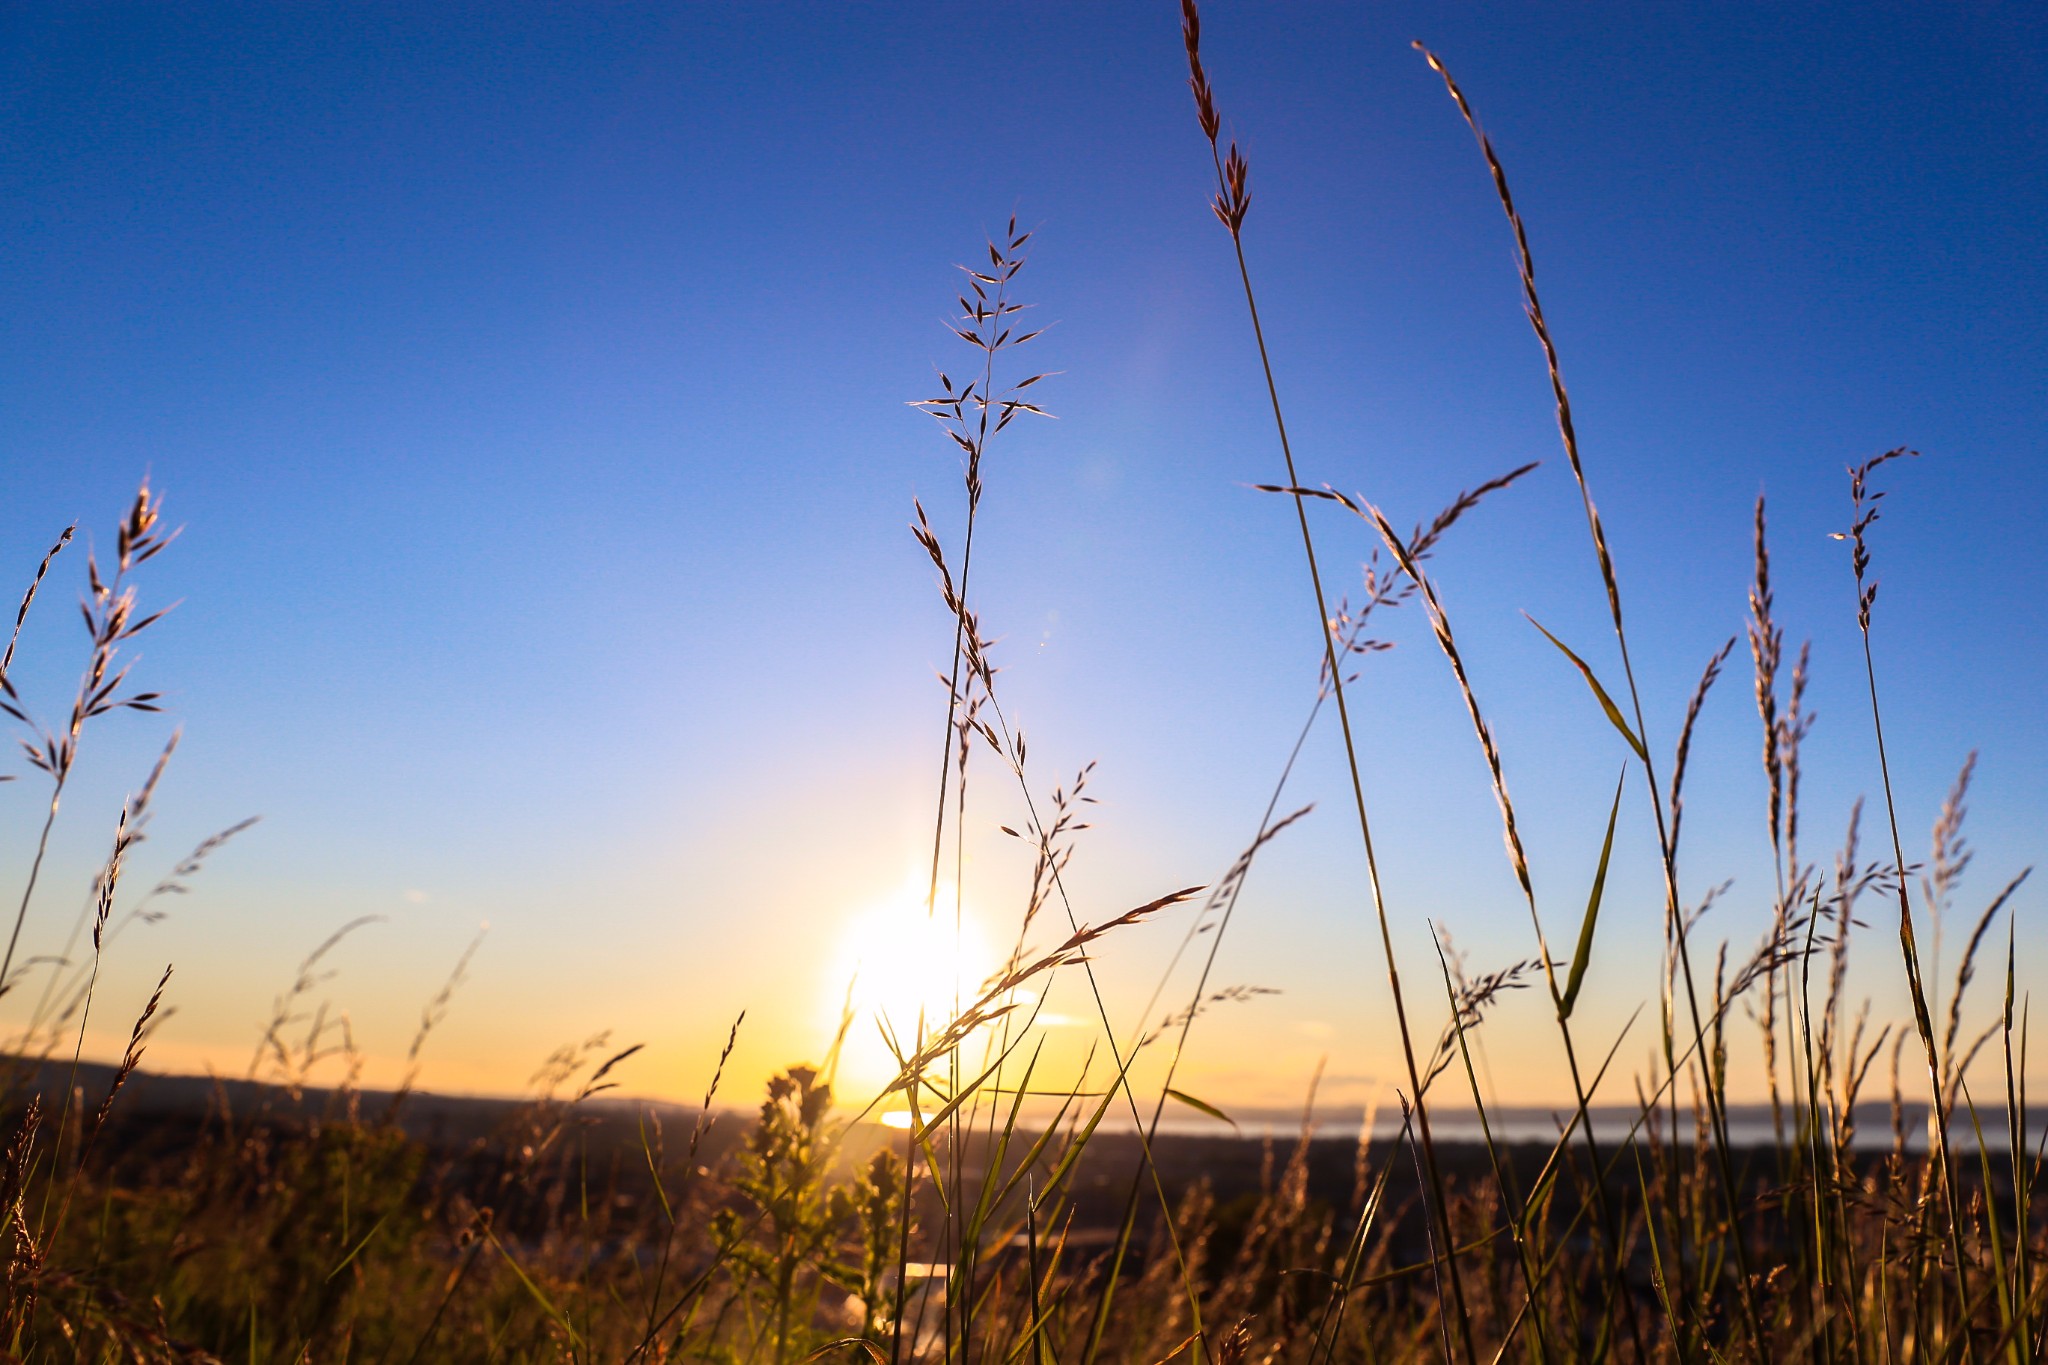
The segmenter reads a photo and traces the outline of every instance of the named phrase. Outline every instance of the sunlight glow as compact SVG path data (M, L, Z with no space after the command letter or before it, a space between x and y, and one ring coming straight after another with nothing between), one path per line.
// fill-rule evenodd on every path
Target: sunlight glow
M957 1006L972 1002L995 963L973 916L962 913L956 938L951 890L942 886L937 913L928 915L921 895L899 896L852 918L844 950L848 966L842 978L853 981L853 1007L860 1016L881 1015L906 1043L916 1034L921 1011L927 1032L941 1026L955 1015Z
M846 1082L855 1088L885 1084L895 1073L894 1063L881 1039L878 1024L886 1027L906 1050L914 1045L921 1019L927 1037L950 1021L958 1008L972 1003L997 965L996 956L971 907L959 907L957 936L954 889L941 885L936 915L927 913L923 886L907 885L887 899L848 916L834 974L823 990L836 1013L851 984L850 1005L854 1015L842 1061Z

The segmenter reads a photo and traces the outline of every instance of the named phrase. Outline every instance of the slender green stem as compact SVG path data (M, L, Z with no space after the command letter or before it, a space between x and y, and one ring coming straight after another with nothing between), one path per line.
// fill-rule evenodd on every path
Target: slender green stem
M1431 1198L1431 1209L1447 1256L1449 1281L1458 1317L1459 1341L1468 1365L1475 1361L1468 1316L1449 1218L1446 1191L1435 1149L1412 1038L1362 784L1353 731L1336 644L1300 484L1240 234L1232 228L1232 243L1288 478L1310 580L1342 733L1351 789L1368 872L1368 880L1408 1077L1415 1096L1416 1119ZM1219 187L1227 183L1213 137L1211 147Z
M1919 969L1907 872L1894 801L1867 618L1866 613L1860 627L1876 749L1894 854L1895 879L1900 910L1900 939L1917 1031L1923 1044L1931 1091L1933 1142L1939 1183L1947 1206L1949 1251L1953 1258L1959 1309L1967 1315L1969 1302L1965 1258L1960 1234L1961 1210L1955 1186L1947 1132L1948 1117L1934 1032ZM1967 1318L1957 1325L1967 1341Z
M4 957L0 957L0 994L11 988L9 977L12 962L38 880L65 783L65 777L60 775L54 781L49 804Z

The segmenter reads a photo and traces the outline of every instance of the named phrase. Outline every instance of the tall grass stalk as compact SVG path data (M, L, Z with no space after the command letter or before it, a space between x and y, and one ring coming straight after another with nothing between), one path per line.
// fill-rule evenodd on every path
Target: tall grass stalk
M1447 1273L1457 1317L1459 1349L1467 1365L1475 1363L1469 1316L1448 1218L1447 1197L1428 1116L1369 819L1342 672L1304 497L1296 492L1293 502L1340 726L1361 843L1366 861L1370 895L1380 934L1384 963L1419 1132L1436 1230L1448 1258ZM1229 234L1290 489L1301 486L1243 246L1242 227L1249 207L1248 166L1233 140L1226 158L1220 146L1221 121L1200 54L1200 15L1195 0L1182 0L1183 37L1198 120L1210 149L1216 188L1214 212Z
M1643 764L1646 790L1655 822L1665 889L1667 923L1675 944L1697 1051L1703 1059L1709 1054L1691 958L1688 929L1680 902L1675 849L1647 740L1644 711L1630 656L1617 574L1583 468L1570 403L1555 346L1536 289L1533 256L1502 165L1466 97L1440 59L1417 42L1416 47L1441 79L1476 140L1513 233L1526 313L1545 357L1561 441L1576 483L1602 581L1631 706L1633 729L1621 721L1590 669L1579 666ZM1764 1333L1755 1298L1746 1245L1740 1233L1741 1211L1729 1140L1725 1095L1711 1067L1701 1066L1700 1072L1725 1210L1729 1221L1741 1305L1753 1341L1761 1348Z
M1857 619L1881 781L1893 851L1896 890L1899 909L1899 939L1917 1034L1923 1047L1931 1095L1930 1137L1936 1160L1935 1176L1946 1205L1948 1239L1959 1307L1968 1314L1970 1298L1962 1236L1962 1213L1954 1182L1954 1169L1948 1138L1949 1103L1921 971L1908 876L1894 800L1871 642L1872 610L1879 582L1869 575L1868 532L1879 518L1883 492L1870 489L1869 476L1878 468L1895 459L1918 455L1902 447L1884 452L1851 469L1852 524L1847 536L1852 545L1852 569L1857 595Z

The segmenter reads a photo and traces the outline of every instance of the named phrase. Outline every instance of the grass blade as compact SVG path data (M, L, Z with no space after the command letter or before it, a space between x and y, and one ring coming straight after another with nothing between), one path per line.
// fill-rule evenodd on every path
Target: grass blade
M1202 1113L1225 1123L1235 1130L1239 1125L1220 1109L1202 1100L1177 1089L1169 1087L1164 1091L1169 1097Z
M1624 738L1640 759L1647 763L1648 755L1644 744L1627 722L1623 714L1588 664L1532 616L1524 616L1578 669L1597 699L1610 723Z
M1558 1003L1559 1019L1569 1019L1589 963L1597 921L1603 898L1626 771L1624 764L1621 780L1617 784L1599 860L1563 994Z

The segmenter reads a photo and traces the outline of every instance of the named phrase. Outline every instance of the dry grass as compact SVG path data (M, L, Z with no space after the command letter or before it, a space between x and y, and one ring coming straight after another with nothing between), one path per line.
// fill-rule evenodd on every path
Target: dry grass
M2013 877L1973 920L1942 1010L1939 936L1973 856L1963 832L1973 754L1944 805L1917 888L1884 767L1885 858L1863 855L1860 803L1830 867L1802 859L1801 760L1811 656L1802 645L1788 674L1760 497L1747 631L1775 883L1769 929L1747 952L1709 942L1679 892L1684 781L1698 720L1737 640L1709 658L1679 722L1662 786L1610 552L1505 166L1442 60L1424 53L1473 133L1504 213L1615 639L1609 666L1545 632L1612 730L1619 780L1569 956L1554 953L1501 747L1462 649L1434 556L1463 517L1533 472L1529 464L1465 493L1406 534L1366 497L1308 485L1297 469L1246 254L1250 166L1225 131L1192 0L1183 2L1190 85L1261 363L1285 480L1261 486L1295 511L1321 668L1256 828L1211 887L1176 888L1098 924L1079 919L1065 881L1088 819L1090 769L1048 785L1003 706L995 641L975 612L972 579L978 519L1014 419L1045 414L1013 353L1035 337L1016 293L1031 235L1012 222L965 271L955 328L972 366L921 401L961 461L958 513L914 507L913 535L931 564L952 633L931 839L928 914L959 914L939 890L964 878L971 781L990 762L1033 860L1004 964L986 982L959 981L949 1010L888 1034L898 1073L881 1096L853 1115L834 1109L839 1044L773 1078L751 1124L716 1117L737 1020L685 1137L601 1099L633 1052L600 1035L554 1053L486 1132L430 1140L413 1117L423 1051L468 969L468 952L424 1008L399 1089L366 1106L349 1021L321 1003L324 959L362 920L315 946L278 997L246 1074L186 1121L123 1115L173 976L167 968L112 1068L80 1061L104 954L251 822L207 839L146 895L124 902L122 877L177 737L126 807L64 956L90 926L91 955L72 965L14 960L80 743L113 710L152 711L156 693L130 688L122 650L162 616L139 607L141 570L173 540L146 483L118 526L112 569L86 565L87 660L63 724L45 728L8 678L23 622L73 534L67 529L36 567L0 668L0 696L50 797L0 969L0 1001L41 974L0 1076L0 1359L71 1361L929 1361L1090 1365L1096 1361L1680 1361L2028 1362L2048 1348L2036 1154L2024 1150L2027 1012L2014 978ZM1297 760L1326 711L1335 711L1405 1074L1393 1141L1366 1128L1334 1164L1314 1137L1313 1094L1291 1146L1267 1145L1248 1191L1186 1176L1160 1133L1170 1102L1224 1117L1175 1082L1200 1020L1257 992L1213 977L1241 894L1260 856L1306 811L1283 801ZM1405 992L1345 690L1386 644L1377 623L1418 599L1469 718L1533 936L1521 960L1469 968L1445 931L1423 995ZM1665 894L1665 954L1648 981L1653 1062L1626 1076L1615 1065L1634 1024L1597 1039L1575 1012L1600 935L1604 882L1633 768L1651 812ZM1499 999L1542 983L1574 1107L1552 1143L1509 1142L1490 1112L1472 1054ZM1114 1029L1091 962L1131 925L1186 902L1199 907L1129 1037ZM1912 1018L1876 1021L1846 987L1858 902L1873 892L1892 899ZM1851 470L1850 562L1880 764L1886 757L1875 652L1877 478L1899 449ZM1037 1013L1051 978L1079 980L1097 1009L1095 1050L1079 1073L1052 1076ZM1729 1023L1754 1016L1773 1136L1740 1147L1728 1122ZM1362 596L1329 604L1313 518L1344 509L1371 527ZM1990 1026L1969 1034L1965 1002L2005 914L2003 1002ZM1477 1146L1445 1144L1431 1124L1447 1084L1478 1117ZM1905 1068L1909 1045L1933 1104L1927 1151L1910 1139ZM1890 1141L1856 1128L1880 1057L1889 1059ZM911 1116L900 1138L865 1120L883 1102ZM1191 992L1165 995L1205 933ZM1142 1093L1131 1077L1142 1056L1162 1078Z

